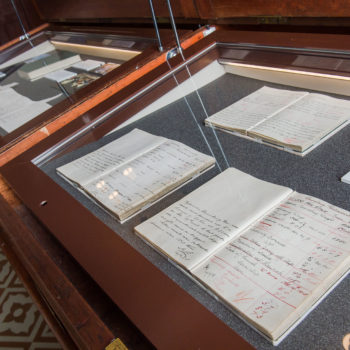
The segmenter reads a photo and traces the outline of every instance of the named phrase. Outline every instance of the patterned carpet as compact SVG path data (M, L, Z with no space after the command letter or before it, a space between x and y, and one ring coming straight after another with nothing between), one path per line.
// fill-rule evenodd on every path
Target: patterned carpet
M18 278L13 268L10 264L0 249L0 350L37 350L62 349L62 348L41 315L21 282Z

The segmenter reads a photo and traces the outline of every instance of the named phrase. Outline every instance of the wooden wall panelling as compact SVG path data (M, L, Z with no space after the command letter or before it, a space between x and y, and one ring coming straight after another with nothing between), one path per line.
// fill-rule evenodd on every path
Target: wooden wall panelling
M16 13L10 0L0 0L0 52L2 48L1 45L2 45L24 34ZM24 27L27 32L43 23L30 0L13 0L17 8L19 14L23 23Z
M0 59L0 63L2 63L8 59L4 58L7 56L5 52L3 52L3 51L12 46L13 46L23 40L22 37L22 35L21 35L16 38L7 42L4 44L0 46L0 54L2 53L4 54L3 58L1 54ZM35 35L35 34L44 30L49 26L48 23L45 23L31 30L27 33L30 38L32 36ZM30 48L30 44L28 42L28 49Z
M228 18L257 16L290 17L346 17L350 16L350 2L346 0L325 1L311 0L305 0L301 1L289 0L282 1L276 0L252 0L248 1L244 0L195 0L196 6L198 10L200 19L214 19L218 20Z
M37 9L43 21L79 21L86 20L94 22L102 19L108 22L120 21L122 19L137 19L149 22L151 21L151 13L148 0L119 1L111 0L97 1L99 0L77 0L73 1L67 0L52 0L49 2L45 0L34 0ZM198 18L198 14L193 0L172 1L173 12L175 17L184 18ZM154 0L153 3L156 16L164 18L169 17L166 2L163 0Z

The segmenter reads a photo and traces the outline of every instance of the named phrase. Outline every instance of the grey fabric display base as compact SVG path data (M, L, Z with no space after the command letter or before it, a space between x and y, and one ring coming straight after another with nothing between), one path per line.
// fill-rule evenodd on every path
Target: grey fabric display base
M345 278L331 294L313 311L305 319L279 346L275 347L241 320L230 310L211 296L180 270L134 234L133 227L157 213L210 179L219 173L218 166L188 184L165 198L122 225L55 173L57 167L96 149L130 131L136 127L154 134L177 140L205 153L210 154L207 146L199 132L193 117L193 113L211 145L222 169L227 168L211 128L204 127L204 120L207 116L200 103L199 95L209 116L263 86L291 88L227 74L185 98L181 99L154 113L94 143L85 146L71 153L50 162L42 167L45 172L126 241L140 252L173 280L230 327L258 349L264 350L273 349L284 350L309 349L342 349L342 337L350 331L350 277ZM222 132L217 131L217 135L226 154L229 165L264 180L289 187L299 192L314 196L350 211L350 185L340 182L340 177L350 170L350 126L347 126L303 158L277 149Z

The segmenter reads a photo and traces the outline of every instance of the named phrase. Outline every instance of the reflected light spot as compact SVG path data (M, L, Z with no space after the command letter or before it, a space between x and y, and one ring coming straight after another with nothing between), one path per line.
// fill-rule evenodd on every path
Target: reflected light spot
M344 350L350 350L350 333L348 334L346 334L343 339L343 344Z
M116 197L117 197L119 193L117 193L119 192L115 190L107 197L111 200L112 200Z
M126 176L130 175L132 173L133 169L130 167L126 168L123 172L123 175Z
M102 188L105 184L105 182L106 181L103 180L99 181L96 185L96 186L98 189Z

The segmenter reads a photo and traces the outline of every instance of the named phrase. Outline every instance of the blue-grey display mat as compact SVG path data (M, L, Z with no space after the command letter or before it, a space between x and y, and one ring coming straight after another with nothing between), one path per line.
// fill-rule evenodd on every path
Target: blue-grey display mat
M126 241L145 256L150 261L230 327L258 349L299 350L305 349L330 350L342 349L342 339L345 334L350 333L350 277L345 278L317 308L309 314L306 318L280 345L275 347L237 317L225 306L207 293L174 265L134 234L133 227L157 213L219 173L217 166L123 224L118 223L112 216L96 205L76 189L56 174L56 168L98 148L130 131L136 127L143 130L177 140L205 153L210 154L193 118L193 112L206 135L222 168L226 167L212 130L204 125L206 115L199 100L199 95L209 116L264 85L275 87L288 88L230 74L226 74L196 92L165 107L136 122L101 139L43 165L41 169L98 217ZM350 126L347 126L303 158L296 155L219 131L217 134L231 166L264 180L289 187L299 192L314 196L350 211L350 185L340 182L340 177L350 170Z

